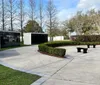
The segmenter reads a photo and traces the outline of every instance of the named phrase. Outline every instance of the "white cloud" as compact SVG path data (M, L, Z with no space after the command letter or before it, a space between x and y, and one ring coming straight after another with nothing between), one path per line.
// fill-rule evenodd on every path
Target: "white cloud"
M58 13L58 17L59 21L65 21L67 18L67 20L71 18L71 17L75 15L76 11L75 9L63 9Z
M99 10L100 8L100 0L54 0L54 4L57 6L58 10L59 14L58 12L58 17L59 21L63 21L67 19L69 19L75 15L77 11L81 11L80 10L84 12L89 11L87 10L94 9Z
M72 15L75 15L77 11L81 11L80 10L85 12L91 9L99 10L100 8L100 0L79 0L76 6L75 6L71 8L67 8L67 6L65 6L65 3L68 4L68 3L66 2L70 0L64 0L64 3L62 3L60 4L64 4L62 6L65 8L60 9L60 11L58 15L60 21L65 21L63 20L70 19L72 17L74 16ZM59 1L61 0L58 0ZM76 0L74 0L74 1L75 1ZM70 4L71 4L71 3L70 2ZM57 0L56 0L56 1L57 1Z
M98 10L100 7L100 0L80 0L77 6L77 8L83 10L96 9Z

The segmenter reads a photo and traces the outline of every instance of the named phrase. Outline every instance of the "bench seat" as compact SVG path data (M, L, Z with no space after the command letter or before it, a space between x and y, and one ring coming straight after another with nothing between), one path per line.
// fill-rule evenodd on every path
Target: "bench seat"
M81 47L77 47L77 52L81 52L82 49L83 51L83 53L87 53L87 50L89 49Z
M90 45L93 46L93 48L96 48L96 45L94 44L91 45L92 44L88 44L87 47L90 48Z

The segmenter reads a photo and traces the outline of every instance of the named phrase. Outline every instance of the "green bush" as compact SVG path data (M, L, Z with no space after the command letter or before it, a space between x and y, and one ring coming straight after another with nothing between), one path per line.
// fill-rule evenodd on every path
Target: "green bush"
M54 47L62 46L69 45L79 45L80 43L81 42L69 41L56 41L52 42L46 43L47 46Z
M47 53L51 55L62 57L64 57L66 50L64 49L51 47L46 44L40 44L39 47L39 51L42 52Z
M85 42L100 42L100 35L77 35L79 36L74 36L71 38L75 37L77 37L73 39L76 41Z
M92 45L100 45L100 42L80 42L80 45L89 45L87 44Z
M64 57L65 53L66 53L66 49L59 48L55 48L59 46L71 45L75 45L79 44L79 42L67 41L68 42L64 41L56 41L54 42L50 42L42 44L39 45L38 48L39 46L39 51L45 53L47 53L51 55L57 56Z
M100 45L100 42L82 42L68 41L56 41L54 42L50 42L42 44L39 45L38 48L39 46L39 51L45 53L56 56L64 57L65 53L66 53L66 49L59 48L55 48L59 46L64 46L77 45L85 45L90 44L94 45L92 44Z

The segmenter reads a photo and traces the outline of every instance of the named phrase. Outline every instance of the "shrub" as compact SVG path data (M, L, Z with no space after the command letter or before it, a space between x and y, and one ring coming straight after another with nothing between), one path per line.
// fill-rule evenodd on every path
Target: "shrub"
M94 45L100 45L100 42L80 42L80 45L89 45L87 44L92 45L96 44Z
M76 45L80 44L80 42L70 41L56 41L52 42L46 43L47 46L54 47L62 46L69 45Z
M47 53L51 55L62 57L64 57L66 50L64 49L51 47L46 44L40 44L39 47L39 51L42 52Z
M74 41L87 42L100 42L100 35L79 35L77 36L73 36L72 38ZM74 40L73 38L74 37ZM76 38L75 39L75 37L76 37Z
M65 53L66 53L66 49L59 48L55 48L59 46L71 45L75 45L79 44L79 42L67 41L68 42L64 41L56 41L54 42L50 42L42 44L39 45L38 48L39 46L39 51L45 53L47 53L51 55L57 56L64 57Z
M94 44L99 45L100 43L100 42L82 42L68 41L56 41L54 42L50 42L42 44L39 45L38 48L39 46L39 51L45 53L56 56L64 57L65 53L66 53L66 49L58 48L55 47L62 46L77 45L81 45Z

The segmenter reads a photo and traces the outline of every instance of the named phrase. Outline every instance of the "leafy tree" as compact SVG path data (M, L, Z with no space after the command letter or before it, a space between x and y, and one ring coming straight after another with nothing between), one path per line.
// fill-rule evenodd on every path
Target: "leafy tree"
M65 21L63 24L63 28L70 32L73 32L74 30L74 28L75 24L74 19L70 19L69 21Z
M42 29L36 21L33 21L29 20L27 24L24 28L24 31L27 32L35 32L39 33L39 32L43 33Z
M60 27L56 28L51 29L52 35L52 37L57 36L64 36L66 40L67 37L68 39L68 30L67 32L66 28ZM49 32L50 29L47 30L48 34L49 34L50 30ZM49 35L49 36L50 36L51 35Z
M91 10L85 13L80 12L82 11L78 12L77 13L77 14L71 18L71 19L66 21L65 24L66 29L70 31L74 31L79 35L88 35L98 33L98 29L100 26L99 22L100 18L99 14L97 14L99 13L94 10Z
M61 36L64 36L65 39L68 39L69 38L68 33L68 31L64 28L63 28L59 31L61 31Z
M60 36L61 34L61 30L57 28L52 28L51 30L51 36L50 34L49 31L50 33L50 29L47 29L47 32L49 35L50 36L54 37L55 36Z

